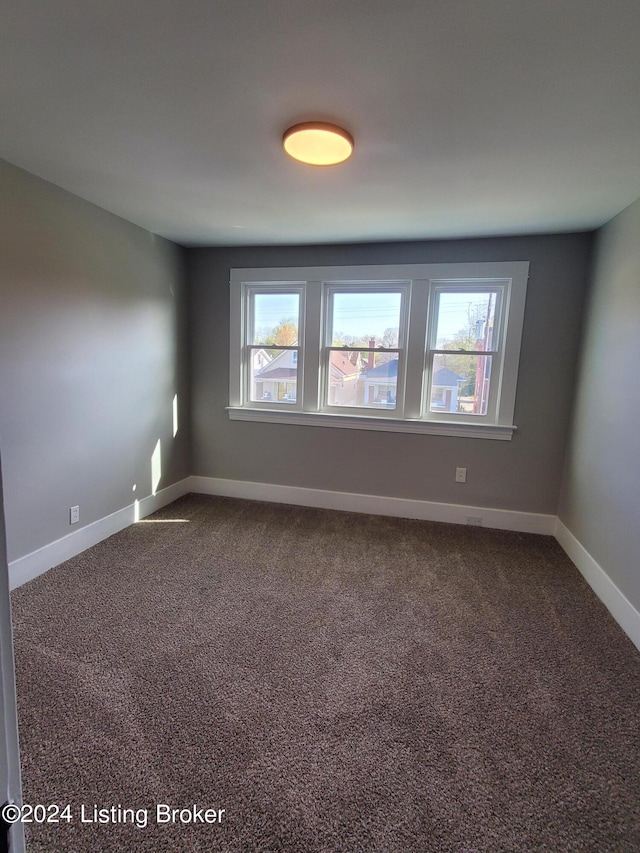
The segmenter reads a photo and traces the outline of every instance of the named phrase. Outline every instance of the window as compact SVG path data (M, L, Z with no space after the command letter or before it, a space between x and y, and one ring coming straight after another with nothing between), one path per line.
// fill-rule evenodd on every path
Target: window
M300 331L300 314L304 301L304 288L300 285L293 287L273 287L267 286L248 286L245 295L247 323L246 334L246 387L244 397L248 404L268 403L277 407L299 408L297 402L299 398L298 357L302 335Z
M483 418L493 423L497 421L498 383L491 379L500 375L503 348L500 344L500 322L504 321L502 307L508 282L474 283L436 283L432 288L431 310L429 323L428 374L430 378L429 411L432 417L467 416L471 419Z
M407 285L392 283L341 284L335 283L325 285L326 318L322 356L321 410L328 411L360 409L370 410L380 415L391 412L395 414L401 406L404 383L406 324L405 320L408 291Z
M230 417L234 419L508 439L513 435L516 385L528 271L528 262L481 264L231 270Z

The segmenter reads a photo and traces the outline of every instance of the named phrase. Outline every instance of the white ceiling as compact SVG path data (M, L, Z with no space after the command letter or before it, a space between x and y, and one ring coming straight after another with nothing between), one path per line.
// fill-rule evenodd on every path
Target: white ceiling
M242 0L3 0L0 16L0 156L151 231L188 245L341 242L580 230L599 226L640 196L640 0ZM353 159L335 168L313 168L290 160L280 148L281 133L292 123L315 118L342 124L356 137Z

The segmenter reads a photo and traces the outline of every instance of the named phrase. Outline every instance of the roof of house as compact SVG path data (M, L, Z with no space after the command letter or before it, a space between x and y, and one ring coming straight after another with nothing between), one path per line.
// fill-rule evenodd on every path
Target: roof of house
M271 360L255 373L254 378L258 379L268 379L295 378L297 373L297 367L293 362L293 356L294 350L284 350L271 358Z
M455 387L465 378L460 376L453 371L447 368L441 368L434 372L432 385L443 387Z
M358 366L353 364L346 355L339 351L333 350L330 357L330 362L333 374L337 374L339 378L356 375L360 374L360 370Z
M254 375L256 379L270 381L280 379L295 379L297 375L297 369L288 367L276 367L271 370L265 369L270 366L268 365Z
M381 381L395 379L397 378L398 368L398 358L396 358L378 365L378 366L367 371L363 376L364 381Z
M363 374L364 381L368 382L373 381L381 382L393 380L397 378L398 366L398 357L379 365ZM441 368L435 372L433 378L433 385L441 387L456 387L465 378L458 375L453 371L447 368Z
M297 374L297 367L291 363L292 359L291 350L286 350L279 354L255 373L254 378L267 380L290 379L295 379ZM331 371L333 376L339 380L349 377L358 376L360 372L360 367L353 364L345 354L339 351L332 351L330 357Z

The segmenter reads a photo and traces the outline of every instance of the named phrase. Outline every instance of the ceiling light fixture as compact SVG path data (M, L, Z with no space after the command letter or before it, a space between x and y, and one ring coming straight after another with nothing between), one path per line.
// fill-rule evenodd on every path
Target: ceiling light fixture
M345 161L350 157L354 147L354 141L351 135L345 130L335 125L319 122L307 122L293 125L285 131L282 141L285 151L293 158L308 164L320 166L335 165Z

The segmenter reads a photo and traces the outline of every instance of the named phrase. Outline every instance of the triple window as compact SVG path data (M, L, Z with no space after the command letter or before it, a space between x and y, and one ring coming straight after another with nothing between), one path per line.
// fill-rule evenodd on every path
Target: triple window
M290 269L231 270L230 416L235 418L345 427L446 433L503 438L511 438L528 266L526 262L515 263Z

